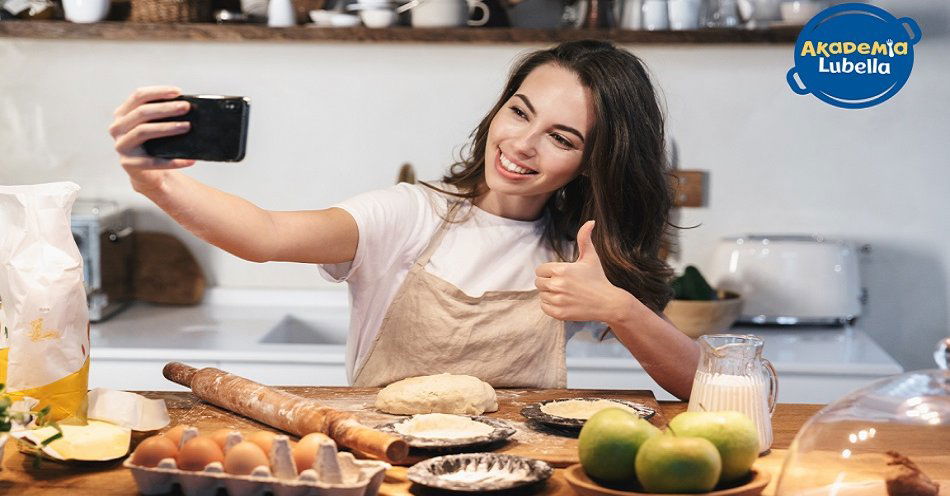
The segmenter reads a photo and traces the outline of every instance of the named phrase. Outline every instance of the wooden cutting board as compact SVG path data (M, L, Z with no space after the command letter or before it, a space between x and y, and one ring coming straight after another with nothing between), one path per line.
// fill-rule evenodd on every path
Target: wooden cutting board
M665 428L667 421L652 392L648 390L594 390L560 389L537 390L497 389L499 410L485 415L508 421L517 432L507 443L492 451L523 456L544 460L555 467L565 467L578 463L576 434L538 426L520 414L521 408L541 401L566 398L608 398L639 402L653 409L658 413L649 421L660 428ZM372 427L404 418L380 412L373 407L379 388L326 388L293 387L284 389L305 397L312 398L329 407L351 412L365 425ZM202 426L202 430L208 429L229 428L248 432L265 427L253 421L202 402L196 399L188 405L169 405L169 410L181 408L182 412L179 422ZM420 456L415 451L404 464L411 465L425 458L438 455L432 454Z

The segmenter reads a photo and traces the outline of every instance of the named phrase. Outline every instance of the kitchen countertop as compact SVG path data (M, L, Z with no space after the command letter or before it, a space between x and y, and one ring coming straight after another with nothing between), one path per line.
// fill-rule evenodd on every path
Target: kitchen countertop
M28 459L10 442L4 452L3 469L0 473L0 488L11 494L26 495L36 494L73 495L80 494L117 495L136 494L136 488L130 471L122 467L119 462L79 465L44 463L37 469L33 469ZM145 392L146 397L165 399L173 424L185 422L204 431L230 426L245 433L267 427L202 402L189 392ZM772 473L772 481L764 494L774 494L774 486L788 447L799 429L821 406L815 405L778 404L773 419L773 430L775 437L772 451L758 460L755 467ZM635 391L601 390L499 390L500 411L489 415L514 420L523 402L570 396L575 397L583 396L636 397ZM300 395L330 402L357 395L372 396L379 389L331 388L285 388ZM401 495L418 494L420 488L414 487L405 479L405 467L395 467L387 472L387 478L380 490L381 495ZM534 489L531 494L575 494L564 478L564 470L559 468L548 482ZM659 402L663 418L668 419L685 410L686 404L682 402ZM576 439L566 437L565 441L576 447ZM525 442L523 448L530 448L530 442Z
M109 320L92 325L92 359L173 358L179 360L252 360L256 362L343 363L349 318L347 293L340 290L268 290L214 288L208 291L202 304L190 307L177 307L140 303L135 303ZM765 341L764 354L781 373L884 376L902 372L902 368L865 333L858 327L801 328L737 326L729 332L757 334ZM567 366L591 369L643 369L618 341L611 339L599 344L587 333L579 333L567 345ZM275 334L301 338L309 342L260 342L275 328Z
M209 290L202 304L194 306L171 306L136 302L108 320L91 325L91 358L160 358L172 356L180 360L251 360L263 362L343 363L349 319L346 295L333 292L282 290ZM282 324L291 334L294 330L317 343L281 342L261 343L267 334Z

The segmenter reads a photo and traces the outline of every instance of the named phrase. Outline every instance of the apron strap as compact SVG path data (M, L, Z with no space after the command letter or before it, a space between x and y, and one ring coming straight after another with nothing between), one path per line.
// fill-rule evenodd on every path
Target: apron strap
M413 264L422 270L428 263L431 257L439 247L448 229L449 223L455 220L455 214L460 208L461 202L450 202L447 212L445 216L436 231L431 238L427 246L417 258Z

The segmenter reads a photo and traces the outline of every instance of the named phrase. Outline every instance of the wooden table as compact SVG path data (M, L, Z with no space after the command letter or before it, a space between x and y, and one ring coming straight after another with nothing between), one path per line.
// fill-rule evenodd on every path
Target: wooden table
M130 471L121 467L121 461L79 466L45 462L37 469L32 468L31 460L18 452L12 440L5 449L0 476L0 494L32 495L37 494L70 495L130 495L138 493ZM186 423L207 432L224 427L248 432L268 427L202 402L187 392L144 392L147 397L165 399L173 424ZM765 494L773 494L775 481L788 446L803 423L820 409L821 405L779 404L773 418L774 442L772 452L756 461L756 467L773 473L773 480ZM541 400L568 397L604 397L637 400L644 400L643 392L611 390L545 390L541 391L499 390L500 410L491 416L524 424L519 412L522 405ZM321 400L331 407L360 412L360 419L372 425L386 419L385 415L367 411L378 389L336 388L285 388L294 393ZM424 488L415 487L405 479L406 467L393 467L387 474L387 478L380 491L381 495L427 494ZM552 478L540 488L533 489L531 494L558 495L575 494L563 477L563 469L557 468ZM663 426L667 420L686 409L686 404L681 402L660 402L656 424ZM532 447L523 442L499 450L524 455L544 446ZM570 450L576 449L576 439L563 437L562 444ZM565 458L552 465L563 466L575 461Z

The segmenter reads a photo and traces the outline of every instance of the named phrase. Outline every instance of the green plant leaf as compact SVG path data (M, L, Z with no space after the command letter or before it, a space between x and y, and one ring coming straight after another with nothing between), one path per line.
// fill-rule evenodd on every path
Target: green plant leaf
M714 300L718 299L716 292L708 283L696 267L689 265L684 269L684 273L672 281L671 286L674 292L674 297L681 300L704 301Z
M60 431L46 439L41 442L41 446L45 447L54 441L63 438L63 434L61 430Z

